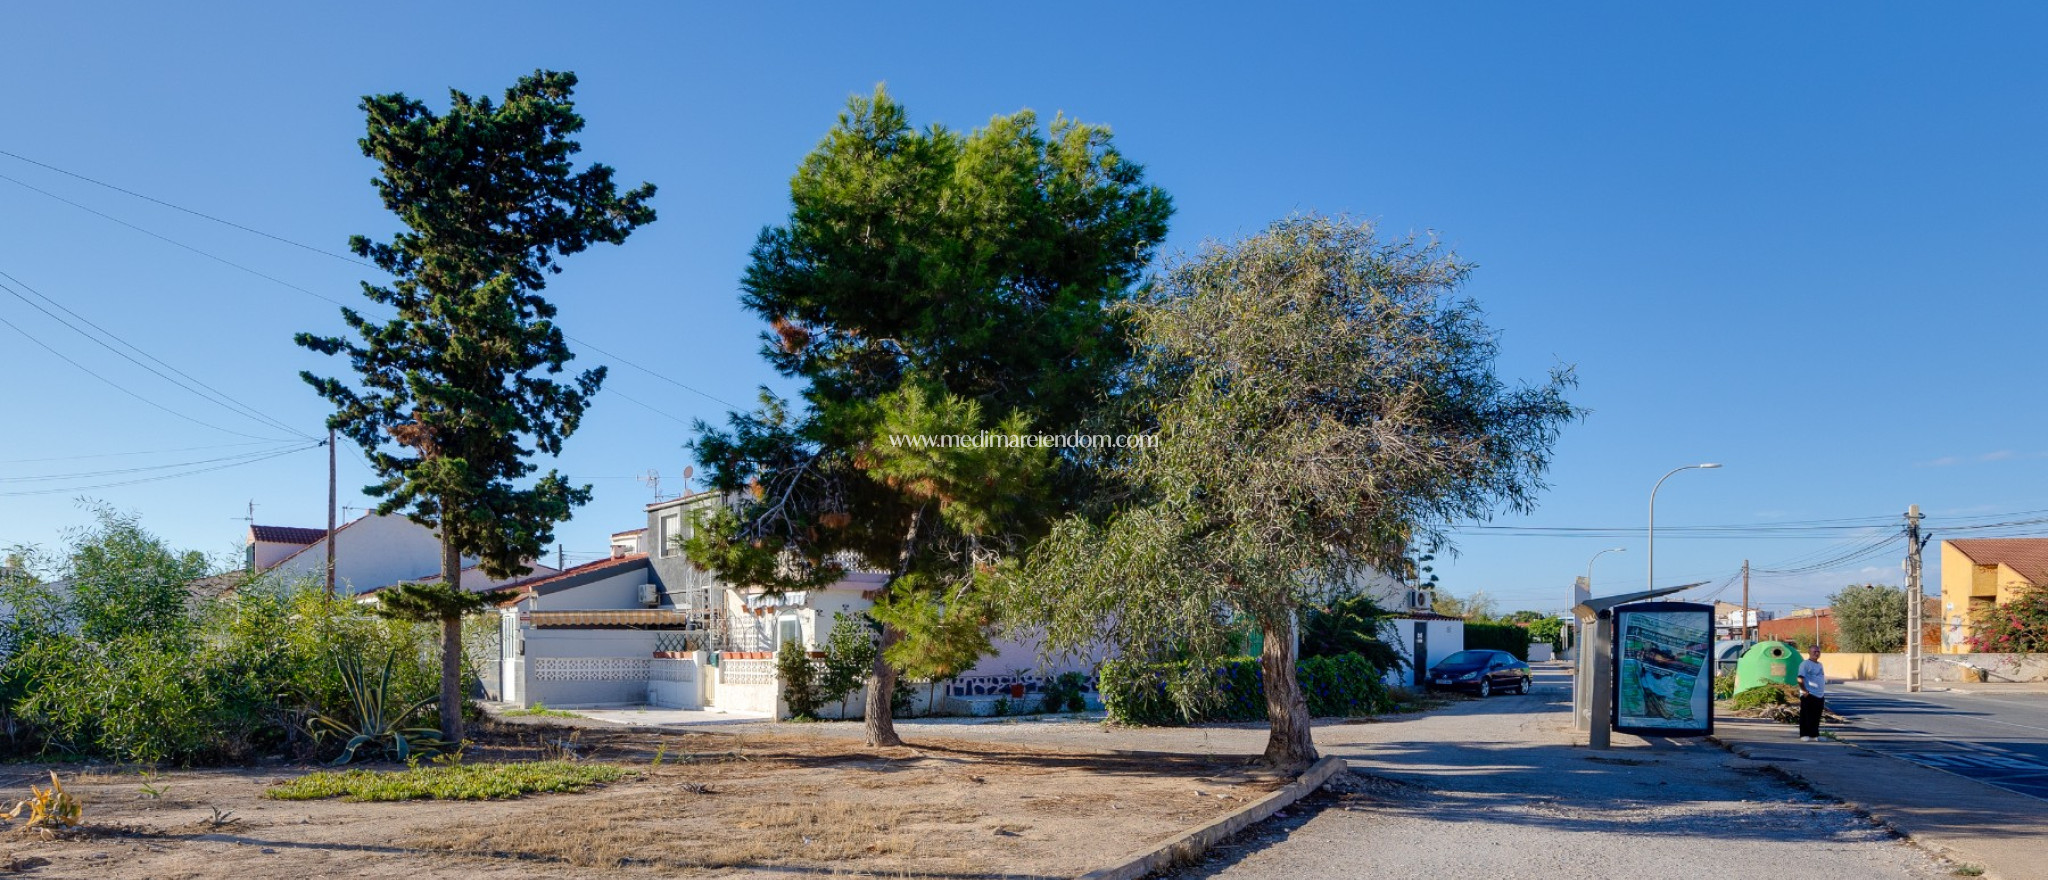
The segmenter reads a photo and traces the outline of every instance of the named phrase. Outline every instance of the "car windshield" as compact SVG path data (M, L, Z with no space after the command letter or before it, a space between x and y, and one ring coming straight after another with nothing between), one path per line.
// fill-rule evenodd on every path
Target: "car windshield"
M1487 664L1493 657L1492 652L1478 651L1460 651L1446 658L1436 665L1440 668L1461 668L1478 667Z

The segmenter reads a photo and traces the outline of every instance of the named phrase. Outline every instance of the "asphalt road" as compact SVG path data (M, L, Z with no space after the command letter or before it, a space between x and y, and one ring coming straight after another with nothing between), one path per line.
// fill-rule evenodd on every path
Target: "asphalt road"
M1535 694L1464 701L1431 713L1362 725L1317 728L1324 752L1348 758L1354 773L1333 780L1331 788L1215 849L1202 863L1179 871L1172 880L1351 880L1364 876L1538 880L1601 877L1753 880L1762 877L1906 880L1947 876L1948 867L1832 800L1792 786L1700 740L1648 740L1617 734L1613 750L1595 753L1573 744L1567 678L1545 671Z
M2048 800L2048 694L1963 694L1933 691L1916 694L1836 685L1830 687L1828 708L1853 722L1836 733L1858 746L2039 799Z

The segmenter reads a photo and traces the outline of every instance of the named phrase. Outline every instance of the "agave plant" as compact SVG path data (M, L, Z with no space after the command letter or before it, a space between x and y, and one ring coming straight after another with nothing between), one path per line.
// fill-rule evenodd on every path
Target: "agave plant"
M370 752L385 751L401 762L415 755L434 755L446 747L439 730L426 727L407 727L407 723L424 709L438 701L438 694L408 705L400 705L392 692L391 681L397 654L395 650L387 658L380 677L371 678L358 659L352 656L339 656L337 660L353 717L341 718L325 715L316 716L308 725L316 741L330 734L347 738L342 752L332 763L336 765L349 763L368 747Z

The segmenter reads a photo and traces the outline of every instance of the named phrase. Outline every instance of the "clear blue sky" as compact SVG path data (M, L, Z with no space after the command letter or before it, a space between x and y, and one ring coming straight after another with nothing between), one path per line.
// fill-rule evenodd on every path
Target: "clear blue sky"
M796 12L713 4L594 14L569 4L218 6L38 4L15 9L0 36L0 70L13 84L1 148L276 234L338 251L350 233L389 234L356 142L361 94L401 90L438 104L449 87L492 94L538 66L578 72L588 157L660 186L660 220L623 246L577 255L550 289L570 333L708 394L621 365L559 466L598 494L560 533L572 552L602 553L607 532L641 525L647 469L678 490L689 418L713 418L775 378L756 356L758 326L736 306L736 283L757 230L785 216L788 177L849 96L885 81L919 121L969 127L1022 107L1103 123L1177 202L1171 248L1245 234L1295 210L1375 217L1389 233L1434 230L1480 267L1470 287L1502 334L1504 372L1533 379L1555 363L1576 364L1590 418L1565 433L1540 511L1495 524L1641 529L1649 487L1669 467L1718 460L1726 469L1675 476L1660 495L1659 524L1673 527L1895 516L1918 502L1934 531L2044 507L2048 427L2035 334L2047 327L2041 243L2048 238L2047 16L2028 4L1677 7L1406 4L1381 8L1074 4L822 5ZM315 450L178 479L86 490L73 487L211 466L37 482L19 478L198 462L272 447L192 449L248 440L153 408L266 438L283 432L180 391L0 292L0 315L132 393L116 390L0 326L0 494L0 514L0 544L49 543L88 519L78 495L135 511L172 542L216 553L237 546L247 500L263 524L322 524L326 457ZM338 331L333 305L0 180L0 269L167 363L300 431L317 432L324 407L295 373L338 367L291 345L294 330ZM1509 607L1554 608L1599 548L1598 591L1615 592L1644 582L1644 539L1469 534L1439 572L1452 593L1489 592ZM364 270L0 157L0 173L321 295L352 301ZM1726 579L1745 557L1784 570L1860 533L1696 539L1673 530L1658 542L1659 582ZM1813 573L1757 579L1758 602L1807 603L1851 580L1899 581L1897 545L1876 558ZM343 486L368 482L362 462L343 455Z

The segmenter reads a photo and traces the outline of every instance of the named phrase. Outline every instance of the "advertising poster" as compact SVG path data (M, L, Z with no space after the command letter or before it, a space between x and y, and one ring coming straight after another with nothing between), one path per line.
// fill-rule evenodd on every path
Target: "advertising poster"
M1703 736L1712 733L1712 665L1710 655L1713 636L1713 606L1690 603L1639 603L1615 608L1615 700L1613 729L1620 732L1667 736Z

